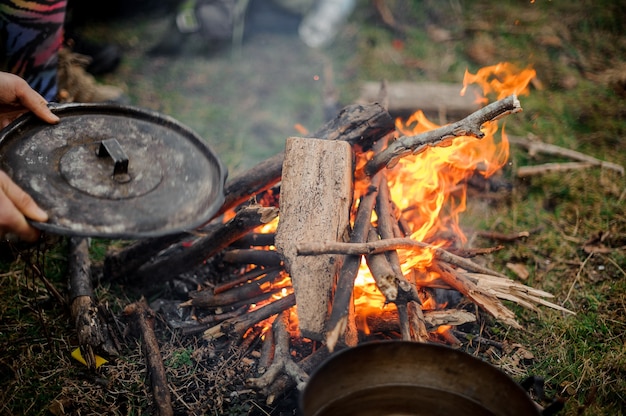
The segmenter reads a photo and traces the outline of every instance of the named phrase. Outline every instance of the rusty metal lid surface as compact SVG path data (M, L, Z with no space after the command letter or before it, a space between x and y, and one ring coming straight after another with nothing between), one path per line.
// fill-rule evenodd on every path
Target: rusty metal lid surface
M194 229L210 220L223 204L224 199L223 190L227 172L218 157L201 137L172 118L149 110L109 103L52 105L52 111L62 120L56 125L46 124L31 114L24 115L0 132L0 167L50 215L47 223L32 222L34 227L57 234L112 238L132 238L153 237Z

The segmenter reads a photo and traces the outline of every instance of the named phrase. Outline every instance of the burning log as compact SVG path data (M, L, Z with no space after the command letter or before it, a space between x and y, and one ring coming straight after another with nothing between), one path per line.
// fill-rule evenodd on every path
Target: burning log
M275 320L272 327L275 341L275 347L274 358L269 368L260 377L247 379L246 384L249 386L261 390L266 388L283 372L294 380L299 391L303 389L308 379L308 374L293 361L290 354L290 336L288 330L289 312L282 312Z
M294 138L287 140L281 188L280 217L276 235L276 248L285 262L286 269L290 274L298 307L299 327L303 336L313 339L321 339L330 299L333 283L337 268L342 264L338 256L324 255L308 258L296 255L295 246L302 241L339 240L347 233L353 190L353 178L352 151L350 145L344 142Z
M350 255L379 253L391 249L420 247L433 249L437 258L441 261L432 267L439 269L440 278L451 287L459 291L495 317L516 328L520 328L513 312L508 309L499 301L498 297L514 301L523 306L527 307L534 302L559 310L570 313L572 312L542 298L553 297L549 293L530 288L526 286L518 284L502 274L485 268L471 261L452 254L441 248L432 247L425 243L407 239L391 239L357 244L357 243L326 242L318 244L302 244L297 247L299 255L316 255L320 253L342 253ZM490 286L483 282L480 288L469 276L489 276ZM455 269L447 263L476 273L470 274ZM481 269L485 271L480 273L476 270ZM496 291L497 286L500 290Z
M296 303L294 294L290 294L244 315L244 316L232 318L225 321L218 325L208 329L204 332L203 337L208 340L216 339L223 336L227 336L232 339L238 339L242 338L247 330L256 324L262 321L280 313L286 309L293 307Z
M455 137L464 136L471 136L479 139L485 137L481 129L483 124L495 121L507 115L523 111L515 94L508 97L492 103L473 113L461 120L415 136L403 136L392 143L383 151L376 154L366 165L364 171L366 175L372 175L385 167L392 168L399 159L407 155L420 153L430 146L444 146Z
M278 214L278 209L270 207L263 207L259 205L251 205L243 208L237 212L236 216L224 224L211 228L209 233L199 238L189 247L185 247L174 256L168 256L160 258L140 268L135 274L136 279L143 282L149 282L153 285L157 282L162 282L168 279L179 275L188 270L193 265L199 265L206 259L211 257L258 226L272 221Z
M422 334L425 340L429 339L428 334L428 329L432 330L442 326L457 326L477 321L473 314L463 310L455 309L446 309L444 310L430 310L422 312L422 321L425 325L424 330L426 334ZM398 330L399 310L387 310L375 315L367 315L366 322L367 327L371 333L386 333L393 332Z
M333 253L338 254L362 254L364 255L378 253L396 249L427 249L432 250L439 259L454 265L474 272L497 276L502 278L507 279L505 275L489 269L467 259L463 258L441 248L435 247L430 244L406 238L394 238L358 244L354 243L345 243L330 241L319 243L306 243L300 244L297 248L298 254L303 255L313 255Z
M392 268L387 256L385 253L374 254L365 255L367 264L377 285L387 302L395 302L398 296L398 289L395 272ZM369 232L368 241L370 242L379 241L379 236L377 230L372 227Z
M124 313L131 318L139 335L143 340L143 347L146 360L156 407L156 414L159 416L173 416L174 412L172 407L170 393L160 350L154 331L154 323L155 313L149 307L144 299L129 305L125 308Z
M407 305L409 321L410 325L411 333L411 339L420 342L425 342L429 339L428 332L426 326L427 321L424 313L423 313L421 305L415 301L410 301ZM432 322L431 325L435 325Z
M179 305L182 307L190 306L204 308L212 308L232 306L237 306L242 304L250 304L268 298L274 293L280 291L283 287L272 285L273 289L269 290L265 287L268 282L282 280L280 269L273 269L255 280L232 289L218 292L207 290L194 291L189 294L189 300Z
M348 325L348 318L354 286L354 281L357 275L359 269L361 258L361 254L356 255L349 255L345 257L338 279L333 300L331 313L326 323L326 342L331 353L335 346L345 331ZM361 198L351 234L350 239L350 243L361 243L367 240L371 223L371 215L375 202L382 177L380 174L375 174L367 193Z
M421 307L421 302L417 293L415 286L408 281L402 273L400 260L396 250L388 250L385 254L395 274L396 283L400 292L400 296L394 301L398 310L402 339L407 340L414 340L420 342L426 342L428 339L428 334ZM388 184L386 179L381 181L379 192L377 197L375 209L378 220L378 229L381 240L390 239L403 234L400 228L398 218L394 213L394 204L391 198ZM370 241L375 241L378 239L370 239Z

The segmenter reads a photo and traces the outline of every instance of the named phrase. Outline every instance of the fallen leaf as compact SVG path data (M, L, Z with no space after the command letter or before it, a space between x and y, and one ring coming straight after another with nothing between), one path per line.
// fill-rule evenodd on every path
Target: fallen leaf
M510 262L506 264L506 267L514 273L518 277L523 280L527 280L530 274L525 264L521 263L510 263Z

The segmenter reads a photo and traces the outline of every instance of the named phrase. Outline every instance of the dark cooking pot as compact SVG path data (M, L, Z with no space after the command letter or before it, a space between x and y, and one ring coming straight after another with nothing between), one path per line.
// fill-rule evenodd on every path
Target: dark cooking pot
M223 187L228 172L205 140L173 118L147 109L109 103L71 103L51 106L52 111L61 119L57 125L46 124L29 112L0 132L0 167L49 214L49 222L32 224L39 229L59 234L111 238L134 238L154 237L193 229L209 221L220 208L224 199Z
M368 343L344 350L333 355L314 372L300 398L300 407L304 416L374 416L465 415L529 416L542 414L523 388L507 375L495 367L466 353L444 346L402 341L382 341Z

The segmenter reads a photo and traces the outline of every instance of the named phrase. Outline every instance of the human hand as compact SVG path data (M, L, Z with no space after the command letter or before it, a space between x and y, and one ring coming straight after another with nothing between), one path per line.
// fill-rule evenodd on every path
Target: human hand
M48 123L55 124L59 122L59 118L51 112L47 105L47 101L28 84L25 80L18 76L7 72L0 72L0 128L6 127L9 123L22 114L28 111L31 111L40 118Z
M7 233L11 233L26 241L36 241L40 232L29 224L26 218L36 221L44 222L48 220L48 216L27 193L22 190L5 172L0 171L0 238L5 238ZM18 76L10 73L0 72L0 128L3 128L20 115L30 110L42 120L52 124L59 123L59 118L47 106L47 102L41 95L31 88L25 80Z
M26 218L41 222L48 221L48 215L37 205L33 199L16 184L12 180L5 172L0 171L0 236L4 239L7 233L11 233L17 235L20 239L31 242L36 241L40 234L38 230L33 227L27 222Z

